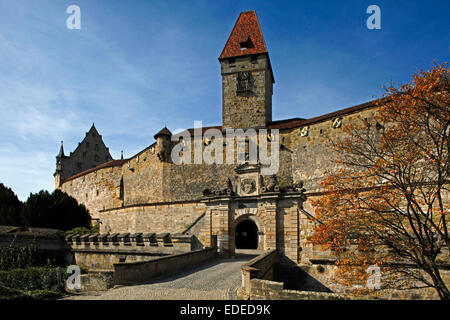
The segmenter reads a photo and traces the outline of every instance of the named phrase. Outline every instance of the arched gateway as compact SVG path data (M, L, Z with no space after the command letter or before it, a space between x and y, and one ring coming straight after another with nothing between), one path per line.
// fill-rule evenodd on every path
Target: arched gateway
M280 253L284 254L294 261L299 261L299 210L306 199L301 184L280 187L276 176L263 177L260 172L261 166L246 163L234 169L237 175L234 180L229 179L223 189L214 190L206 189L202 201L207 206L206 221L210 227L205 234L217 235L219 251L220 254L227 257L234 256L236 249L255 249L264 250L281 249Z
M256 224L252 220L246 219L236 224L235 237L235 249L258 249L258 229Z

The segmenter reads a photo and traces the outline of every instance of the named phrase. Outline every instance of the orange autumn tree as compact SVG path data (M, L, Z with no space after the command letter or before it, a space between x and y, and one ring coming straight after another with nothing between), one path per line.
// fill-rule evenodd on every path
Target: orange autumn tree
M316 227L311 241L336 254L337 277L342 283L366 289L367 279L374 275L367 271L369 266L377 266L381 272L381 288L415 288L430 287L435 289L441 299L450 299L449 285L443 281L441 266L449 263L450 242L448 232L450 214L449 200L450 165L449 152L450 117L449 69L446 64L436 65L431 70L417 72L410 83L397 88L389 87L382 99L378 100L378 111L374 119L363 119L358 123L347 124L343 128L346 134L343 138L331 142L341 169L331 174L323 181L324 195L314 202L317 219L323 223Z

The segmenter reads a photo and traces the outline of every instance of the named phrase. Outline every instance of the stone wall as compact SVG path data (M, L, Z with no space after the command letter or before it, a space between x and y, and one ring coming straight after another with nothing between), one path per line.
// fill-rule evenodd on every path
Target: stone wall
M54 229L28 227L6 226L0 225L0 248L5 247L13 247L32 248L36 250L38 254L37 261L38 264L45 265L49 259L51 261L59 265L70 264L73 262L73 255L69 252L70 247L65 243L65 233L62 231Z
M163 184L168 184L163 177L163 164L158 158L155 146L153 145L138 154L128 160L123 166L123 182L124 206L150 203L166 201L163 189Z
M295 129L286 134L285 144L292 152L292 177L295 182L300 181L304 181L304 186L308 193L320 191L320 183L323 179L326 171L332 172L339 168L335 160L337 155L330 148L330 140L334 141L345 136L342 127L338 128L333 128L333 122L337 117L331 117L315 123L307 124L301 127ZM372 108L344 115L339 116L342 120L342 125L350 123L359 123L366 118L375 125L373 117L377 109ZM308 134L303 137L301 132L307 128Z
M261 54L256 56L256 60L250 56L237 57L233 60L227 59L221 61L222 84L223 106L222 110L223 128L236 128L265 127L272 119L272 93L273 81L267 54ZM237 93L238 77L239 73L248 71L251 75L251 91L246 93Z
M300 267L316 281L318 281L334 292L345 294L355 293L357 288L342 285L335 279L336 271L336 266L329 264L317 264ZM440 298L434 288L421 288L413 289L413 283L411 283L411 287L407 289L394 289L383 287L383 276L380 280L381 287L373 297L381 299L418 300L430 300L428 299L436 300ZM447 265L446 269L441 269L440 272L441 276L447 287L450 286L450 270ZM422 282L420 285L423 286Z
M115 166L94 171L63 183L60 189L76 199L80 203L85 205L93 218L98 218L99 211L116 207L123 205L120 196L120 189L122 174L122 166Z
M217 249L215 246L209 248L197 250L191 252L164 257L148 261L125 263L116 263L114 266L114 283L117 285L127 285L141 283L149 281L164 275L164 276L184 270L186 267L190 267L213 260L217 254ZM214 239L211 243L215 243Z
M141 205L130 206L121 208L121 207L103 211L98 214L101 222L100 228L100 232L116 232L120 233L127 232L131 233L140 232L150 232L161 233L165 232L174 233L182 233L187 229L204 214L206 210L204 204L197 202L182 202L178 203L168 203Z
M282 282L278 282L266 280L262 280L256 278L251 280L251 290L248 296L249 300L344 300L349 298L341 294L321 292L306 291L290 290L284 289L284 285Z
M273 279L274 275L274 267L276 262L278 258L277 254L277 250L274 249L266 252L253 259L241 266L242 278L242 289L244 294L250 294L252 290L252 279Z

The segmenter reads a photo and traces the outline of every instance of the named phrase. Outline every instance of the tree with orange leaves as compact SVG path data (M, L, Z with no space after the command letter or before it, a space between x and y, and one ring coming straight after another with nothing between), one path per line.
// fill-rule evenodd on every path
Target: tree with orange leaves
M314 202L316 209L316 218L323 223L316 227L311 242L331 250L336 256L337 274L342 283L349 285L365 284L370 274L366 272L369 266L376 266L382 269L382 287L387 288L415 288L430 287L435 289L441 299L450 299L450 291L442 276L442 265L449 265L450 242L448 233L450 210L449 204L450 198L449 187L450 163L449 154L450 114L449 69L445 63L441 65L435 64L431 70L417 72L410 83L397 88L391 86L377 103L379 108L373 119L363 119L359 122L344 125L345 137L332 141L332 148L336 153L341 169L329 175L322 183L324 195Z

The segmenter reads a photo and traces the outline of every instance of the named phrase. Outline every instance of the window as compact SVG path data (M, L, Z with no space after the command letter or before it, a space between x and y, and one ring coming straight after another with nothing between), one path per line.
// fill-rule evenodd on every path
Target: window
M235 58L231 58L229 61L229 63L230 67L234 67L236 62Z
M95 144L95 150L98 151L99 151L99 145L97 144Z
M90 147L90 143L88 142L86 142L86 148L89 148Z
M87 154L86 152L83 152L83 158L86 158Z
M82 164L83 163L79 162L77 164L77 169L81 170Z
M97 155L95 155L95 161L98 162L99 162L99 156Z
M257 63L258 57L257 59L257 55L252 55L251 58L251 63L253 64Z
M244 42L240 42L240 50L242 51L246 50L250 48L253 48L253 44L250 37L248 37L248 40Z

